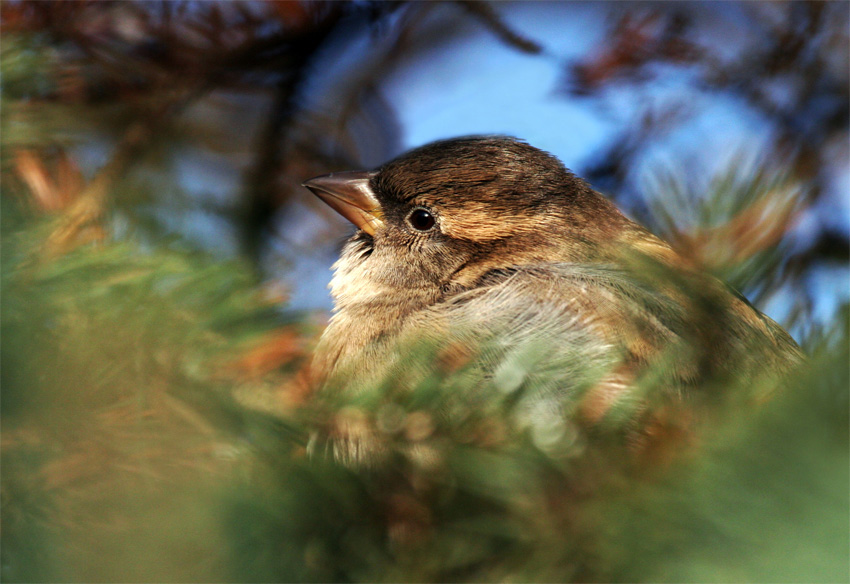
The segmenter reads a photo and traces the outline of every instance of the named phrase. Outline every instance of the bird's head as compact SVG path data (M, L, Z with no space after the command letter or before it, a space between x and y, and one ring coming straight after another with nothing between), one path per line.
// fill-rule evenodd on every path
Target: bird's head
M468 137L435 142L409 152L372 171L334 173L306 181L304 185L359 228L344 250L338 268L342 271L367 262L369 278L383 277L386 281L409 286L470 285L486 271L530 263L586 260L629 223L610 202L592 190L585 182L568 171L556 158L517 139L506 137Z

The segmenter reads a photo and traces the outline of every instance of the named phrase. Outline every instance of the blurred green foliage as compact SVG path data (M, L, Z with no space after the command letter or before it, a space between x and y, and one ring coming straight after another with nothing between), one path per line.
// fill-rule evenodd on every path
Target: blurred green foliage
M498 581L845 581L848 575L848 316L810 340L811 359L785 391L759 409L742 408L734 398L718 405L711 424L699 433L700 444L658 472L634 468L615 441L586 434L562 418L533 422L513 393L471 386L463 368L426 377L406 392L387 384L354 394L329 393L295 409L264 413L234 398L241 391L286 390L286 367L257 380L222 373L223 364L273 327L305 327L299 320L270 306L238 263L222 263L175 246L152 249L128 239L81 247L49 262L37 255L47 227L42 219L24 218L4 194L4 228L2 277L3 523L2 573L5 581ZM341 426L379 446L380 461L361 468L335 463L327 439Z
M211 481L238 446L244 415L233 402L231 384L219 373L228 352L287 320L257 292L244 269L191 252L164 248L153 250L129 241L78 249L56 261L44 261L39 254L46 225L37 221L22 229L5 226L3 237L2 389L3 405L3 574L5 580L127 580L137 569L141 579L171 579L185 569L180 563L168 564L157 549L176 537L179 555L196 535L207 545L205 530L184 533L196 514L209 523L212 502L202 496L217 484ZM4 220L16 213L4 198ZM152 554L150 567L137 565L146 554ZM189 580L200 577L190 568Z

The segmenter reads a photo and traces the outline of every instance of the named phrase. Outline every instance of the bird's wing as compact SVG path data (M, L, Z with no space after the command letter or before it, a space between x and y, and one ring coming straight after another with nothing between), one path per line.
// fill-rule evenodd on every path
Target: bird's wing
M613 268L580 266L575 264L545 264L493 272L481 279L476 286L409 318L405 326L408 338L444 343L449 351L474 353L483 375L489 377L493 384L507 390L522 388L538 397L543 394L568 402L591 389L607 403L619 396L634 381L633 364L675 340L674 324L682 310L672 301L643 289L623 273Z
M478 346L482 370L497 385L524 384L535 392L569 399L574 395L590 419L602 417L614 402L627 398L641 376L649 371L661 381L653 386L670 397L684 394L708 374L754 374L749 370L765 369L765 363L779 372L797 359L794 342L774 338L762 315L730 295L718 292L716 307L709 291L715 289L716 280L699 281L700 290L687 290L670 286L666 289L615 266L550 263L492 272L480 280L478 285L410 318L405 327L410 334L436 341L443 339L463 348ZM740 312L747 311L747 319Z

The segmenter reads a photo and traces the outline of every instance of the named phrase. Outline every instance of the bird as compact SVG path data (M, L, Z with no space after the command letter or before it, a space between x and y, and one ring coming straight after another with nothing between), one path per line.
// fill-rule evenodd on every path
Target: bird
M588 424L598 423L619 403L637 403L634 418L647 427L648 400L634 390L650 371L660 376L657 386L664 399L675 403L702 391L717 392L718 382L700 391L706 380L737 379L773 388L804 356L791 336L739 294L620 211L616 205L567 168L554 156L511 136L469 136L438 141L416 148L370 171L336 172L307 180L302 185L356 226L356 231L344 244L330 283L334 312L316 347L311 369L318 386L376 383L389 377L403 378L414 364L408 353L416 343L428 343L462 356L476 355L482 383L530 386L531 401L553 408L565 408Z

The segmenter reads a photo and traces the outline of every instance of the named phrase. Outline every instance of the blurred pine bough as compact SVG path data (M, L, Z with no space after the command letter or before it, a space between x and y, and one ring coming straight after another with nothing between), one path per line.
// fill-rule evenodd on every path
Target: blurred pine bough
M245 71L246 53L235 52L233 70L204 69L203 51L179 46L169 55L119 34L92 56L91 69L67 67L77 54L66 43L97 39L98 27L71 34L87 4L4 3L4 26L14 23L12 6L45 14L44 30L3 36L2 189L2 316L2 401L0 578L7 581L352 581L522 580L551 581L848 581L848 307L828 326L811 328L803 342L812 360L782 393L758 409L740 407L734 398L752 389L727 387L728 400L713 404L712 425L700 431L692 448L652 473L623 461L616 433L586 437L562 418L534 425L517 409L517 394L468 388L462 367L425 379L404 393L390 384L356 395L313 398L293 384L317 331L311 316L283 311L257 284L254 262L217 258L193 249L177 237L166 239L150 207L163 204L156 192L180 193L174 180L131 170L164 160L177 129L148 134L158 120L172 120L209 83L232 89L281 57L272 50ZM769 172L722 177L687 229L655 209L652 223L698 257L706 248L747 251L714 268L767 295L784 280L775 252L788 226L784 194ZM369 469L345 468L325 457L321 437L341 424L378 435L389 455L385 464ZM119 135L110 163L89 181L66 152L74 130ZM294 174L348 164L361 153L337 148L337 158L298 145ZM345 20L335 4L308 9L323 13L311 20L294 5L274 4L283 19L320 29ZM221 73L217 79L188 77L165 105L156 103L179 69L162 66L181 55L200 70ZM673 176L657 183L659 200L688 201L687 184ZM225 20L198 9L196 35L214 37L227 29ZM253 200L243 219L262 212L269 186L252 182ZM287 76L276 85L279 103L287 104L294 92ZM261 145L252 177L276 162ZM377 20L393 5L356 5ZM742 232L775 236L736 241L740 224L760 227ZM504 38L522 51L535 49L504 29ZM329 133L334 121L316 122L314 136ZM269 143L285 120L268 121ZM264 24L246 17L245 29ZM294 45L307 55L318 47ZM356 151L357 140L339 139Z
M712 405L711 423L692 438L696 443L660 467L636 467L624 456L616 432L587 435L559 416L535 421L523 413L517 393L471 387L462 364L450 366L400 392L396 380L357 393L298 398L284 391L305 353L291 348L274 371L244 366L257 356L256 342L275 328L302 338L316 334L310 324L272 308L237 264L224 265L198 253L114 240L81 246L59 257L44 260L45 220L23 216L4 192L2 354L3 425L2 458L2 573L5 581L397 581L479 580L564 581L845 581L848 535L848 314L807 341L812 363L797 373L789 388L759 409L734 397L750 393L751 387L725 387L728 398ZM372 468L351 468L333 462L316 440L342 425L376 435L388 456ZM260 408L234 397L248 394L270 396Z

